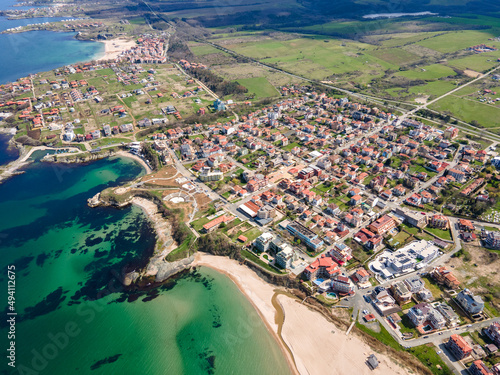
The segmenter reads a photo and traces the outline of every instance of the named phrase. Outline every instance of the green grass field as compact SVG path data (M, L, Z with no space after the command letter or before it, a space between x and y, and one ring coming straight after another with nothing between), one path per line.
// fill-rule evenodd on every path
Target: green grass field
M189 48L194 55L198 56L202 56L210 54L220 53L224 53L223 52L210 45L192 42L190 43L189 44Z
M96 75L101 76L107 75L112 76L114 76L115 75L112 69L108 68L105 69L97 70L95 72Z
M137 17L129 19L130 24L136 25L139 24L143 24L145 23L145 19L142 17Z
M437 236L442 239L447 240L452 240L451 234L449 230L444 230L436 228L426 227L425 229L429 232Z
M237 82L244 86L248 89L248 94L255 94L255 98L263 98L277 96L280 94L269 82L265 77L258 77L254 78L238 79Z
M453 69L447 66L440 64L433 64L431 65L423 66L418 68L397 73L397 75L412 79L433 80L449 76L455 76L456 74Z
M400 48L391 48L389 49L379 49L369 52L369 54L377 58L385 61L389 63L399 65L409 63L418 60L420 57L417 55Z
M459 31L449 32L439 36L418 42L417 44L443 53L449 53L465 49L474 45L484 43L488 43L488 39L495 35L490 34L489 32L485 32L472 30L463 30Z
M286 146L285 146L281 148L285 151L290 151L295 147L300 147L300 144L293 142L295 143L291 143Z
M325 35L336 36L349 36L369 34L371 33L376 34L378 30L384 30L384 32L393 31L393 32L398 30L402 27L399 22L392 19L378 19L380 20L360 21L353 21L341 22L335 21L323 24L308 26L301 28L306 32L312 32ZM295 29L291 29L288 31L297 31L296 27Z
M332 74L354 73L365 72L371 75L382 74L384 70L398 66L370 54L373 46L364 43L354 42L346 42L332 39L327 41L308 38L300 38L284 41L278 41L274 40L268 41L241 43L226 46L244 55L253 57L267 63L276 64L285 69L313 78L321 79ZM395 53L393 57L399 54Z
M453 95L450 95L429 106L436 111L447 111L451 113L455 116L467 122L476 121L482 126L487 128L496 127L500 127L500 108L495 107L478 102L458 97Z
M104 146L112 144L116 144L123 143L121 142L127 143L131 142L131 139L127 138L102 138L98 140L97 141L98 146Z
M132 107L132 103L136 102L137 101L137 97L135 95L133 96L128 97L121 99L123 98L119 98L123 101L124 104L130 108Z
M463 70L468 69L480 72L490 69L498 64L496 61L500 56L500 51L495 51L493 52L484 53L478 54L473 54L462 58L450 60L447 64L451 66Z
M446 81L433 81L435 82L430 82L425 85L419 86L414 86L409 88L409 92L416 95L430 95L439 96L444 94L450 91L456 87L453 83Z
M449 24L462 25L470 25L491 26L494 28L488 31L494 34L496 30L494 29L498 29L500 24L499 23L498 18L481 15L467 14L463 14L463 17L456 17L444 18L432 17L427 19L428 21L435 22L444 22ZM444 0L439 0L440 3ZM456 0L449 0L454 2Z
M401 33L391 34L380 36L382 35L378 35L371 37L366 38L368 39L372 38L376 41L379 41L385 47L393 47L402 46L413 43L416 43L424 39L432 37L438 33L432 32L423 32L421 33Z

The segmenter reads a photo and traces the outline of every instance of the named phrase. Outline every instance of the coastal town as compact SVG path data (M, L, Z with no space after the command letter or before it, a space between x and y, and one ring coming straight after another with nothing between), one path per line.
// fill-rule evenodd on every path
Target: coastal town
M352 335L353 328L418 356L420 348L432 348L430 369L448 367L449 373L500 374L500 283L494 262L500 249L500 159L497 140L468 131L457 123L432 123L405 112L303 80L274 87L277 94L266 102L236 95L231 100L218 95L205 78L210 69L203 63L169 57L169 32L150 32L122 45L113 56L97 61L74 64L30 76L0 86L0 121L16 129L15 141L22 147L21 161L26 162L37 149L47 153L42 161L64 163L89 161L120 152L142 163L149 173L124 187L104 191L88 203L96 206L107 197L155 196L161 206L178 213L176 231L163 227L165 239L155 255L160 262L169 263L189 258L203 238L219 238L237 249L245 263L265 274L295 282L306 296L302 303L313 300L333 316L341 315L348 324L344 336ZM365 358L367 371L379 371L380 354L375 351ZM151 267L142 274L131 275L132 284L145 275L152 281L164 281ZM12 176L22 164L2 168L2 179ZM81 21L78 28L100 28L102 24ZM492 47L481 45L470 48L475 54ZM154 204L150 216L159 215Z

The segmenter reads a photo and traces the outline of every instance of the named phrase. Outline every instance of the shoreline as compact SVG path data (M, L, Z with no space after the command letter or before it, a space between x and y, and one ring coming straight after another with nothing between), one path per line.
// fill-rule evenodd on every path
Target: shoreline
M129 152L123 151L117 151L114 156L119 156L129 158L134 160L138 162L146 171L146 175L150 175L153 171L147 163L140 157Z
M61 156L72 155L91 154L88 152L83 152L79 149L70 145L57 148L45 146L35 146L26 152L24 147L20 147L18 158L5 165L0 166L0 183L17 174L25 173L18 170L33 162L29 159L33 152L40 150L47 150L70 149L74 150L76 152L59 154ZM143 159L138 156L125 151L118 151L114 153L103 157L113 157L113 156L129 158L140 164L145 171L145 176L153 172L147 163ZM90 159L87 161L78 161L81 165L96 159ZM60 163L64 161L55 161L55 163ZM17 148L19 149L18 143L15 143ZM8 132L3 131L2 134L6 134Z
M210 268L227 276L237 286L240 291L255 309L264 324L280 348L287 362L292 374L297 375L301 373L297 370L296 361L293 351L288 347L283 338L278 335L281 330L280 324L276 322L276 316L277 312L271 301L276 293L274 287L262 280L251 270L234 260L224 257L209 255L211 254L196 252L195 259L192 265L194 267L201 266ZM233 263L235 266L243 268L252 273L256 280L265 285L265 287L260 289L260 293L271 294L268 302L270 306L255 293L240 277L226 267L222 267L219 262ZM255 284L253 284L253 289L257 289Z
M104 40L100 40L96 42L104 44L104 51L100 57L96 58L96 61L101 61L114 60L118 58L123 52L132 48L137 43L133 40L124 38L114 38L116 39Z
M177 245L171 236L169 230L171 229L170 224L159 212L156 204L145 198L137 197L133 197L130 202L143 210L143 211L151 222L155 231L157 237L155 247L155 254L150 258L161 257L165 257L169 253L175 249ZM161 248L159 248L160 240L161 242ZM161 250L161 252L157 253L156 252Z
M268 329L276 340L287 360L292 373L300 375L326 373L342 375L348 369L349 373L355 371L362 375L370 375L373 371L364 363L370 354L375 353L380 363L378 370L385 375L408 375L412 373L386 354L374 351L362 338L352 333L348 336L322 315L283 293L278 292L283 289L273 286L262 279L254 271L232 259L198 252L192 266L203 266L211 268L229 277L257 311ZM284 317L282 325L278 321L279 313L273 303L273 298L281 306Z

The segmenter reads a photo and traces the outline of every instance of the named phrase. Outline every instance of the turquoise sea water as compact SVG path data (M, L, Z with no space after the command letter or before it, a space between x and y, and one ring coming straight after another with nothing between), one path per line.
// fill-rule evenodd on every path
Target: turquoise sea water
M66 65L82 61L89 61L101 55L104 51L104 44L95 42L81 41L74 39L75 33L64 33L44 31L35 31L26 33L10 34L0 34L0 84L16 80L31 73L46 71ZM69 18L39 18L15 20L9 20L0 16L0 31L23 25L62 20ZM12 0L0 0L0 9L8 9L13 2Z
M205 268L186 273L158 288L142 292L126 292L117 280L120 273L140 267L154 247L154 233L143 212L135 206L120 210L108 208L88 208L85 200L107 186L118 185L139 175L143 169L132 160L116 158L81 166L69 166L34 163L28 167L26 173L15 177L0 185L0 301L7 301L7 266L13 264L16 268L16 310L19 314L16 326L16 370L9 368L5 356L0 359L0 369L6 374L46 374L55 375L80 374L290 374L284 356L254 309L237 288L226 276ZM1 312L0 327L2 350L8 348L6 310Z

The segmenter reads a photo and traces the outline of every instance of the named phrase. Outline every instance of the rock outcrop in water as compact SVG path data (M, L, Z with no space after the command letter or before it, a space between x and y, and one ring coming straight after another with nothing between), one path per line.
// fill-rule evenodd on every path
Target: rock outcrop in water
M125 199L118 199L113 197L115 196L108 194L104 197L101 193L97 193L96 195L88 199L87 202L89 207L93 208L101 206L102 207L111 207L122 208L127 206L132 203L132 197L128 197Z
M135 270L124 275L121 281L125 286L140 285L145 282L151 282L160 283L166 280L170 277L189 268L194 260L194 256L171 262L165 260L166 256L176 247L174 239L169 234L165 236L165 226L160 225L161 223L152 219L155 225L155 229L161 241L157 241L162 243L161 247L157 246L154 254L144 268L138 271ZM93 208L96 207L109 207L122 208L134 203L139 203L133 197L140 196L142 192L134 189L118 188L123 190L119 195L114 188L109 188L88 199L88 206ZM156 214L152 208L144 207L144 204L138 204L145 209L151 219ZM149 201L155 208L158 202ZM162 218L163 223L168 219ZM145 198L140 199L145 200ZM162 231L162 233L157 232Z

